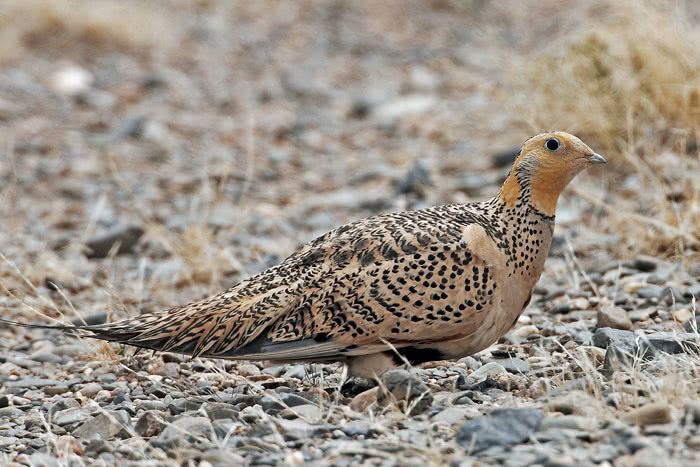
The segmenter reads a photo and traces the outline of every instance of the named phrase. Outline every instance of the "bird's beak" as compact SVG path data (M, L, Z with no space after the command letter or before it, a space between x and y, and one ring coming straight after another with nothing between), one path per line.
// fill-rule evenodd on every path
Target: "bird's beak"
M588 156L588 161L592 164L606 164L607 162L605 158L599 154L595 153L591 154L593 155Z

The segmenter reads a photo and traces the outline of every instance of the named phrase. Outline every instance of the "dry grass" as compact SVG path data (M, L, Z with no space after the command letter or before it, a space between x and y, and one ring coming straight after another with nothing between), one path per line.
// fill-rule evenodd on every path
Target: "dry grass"
M160 47L167 45L175 32L169 26L156 2L144 2L127 0L119 2L100 0L20 0L0 3L0 62L18 59L25 55L27 49L62 48L79 46L120 49L145 52L156 44Z
M514 106L521 117L519 124L538 130L553 128L568 130L580 136L608 157L619 196L600 201L599 205L606 208L612 222L603 227L622 236L622 254L635 254L641 251L668 256L686 256L700 246L700 187L697 142L700 137L700 31L690 26L689 12L675 1L607 2L593 13L595 26L574 31L562 41L556 41L545 49L515 62L520 71L514 74L513 91L524 98Z
M700 34L686 22L684 13L674 9L676 2L624 2L609 3L607 13L600 18L600 27L575 34L565 45L558 43L555 50L548 49L526 64L523 78L528 89L525 113L527 122L539 128L562 128L572 130L610 151L621 153L637 141L649 139L667 144L669 138L696 138L700 125Z

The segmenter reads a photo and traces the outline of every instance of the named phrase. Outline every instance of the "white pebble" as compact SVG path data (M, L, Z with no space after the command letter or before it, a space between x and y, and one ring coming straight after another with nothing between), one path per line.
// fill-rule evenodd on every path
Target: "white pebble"
M67 66L54 73L51 77L51 87L57 93L69 96L75 96L88 90L93 81L93 75L88 71L83 68L76 66Z

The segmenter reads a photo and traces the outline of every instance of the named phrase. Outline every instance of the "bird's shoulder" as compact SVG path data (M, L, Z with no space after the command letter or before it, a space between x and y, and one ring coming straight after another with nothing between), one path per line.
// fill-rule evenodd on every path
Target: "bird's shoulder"
M381 214L359 220L339 227L307 243L285 261L283 265L299 267L310 266L319 262L328 262L338 265L357 263L364 265L384 260L392 260L399 256L410 255L436 244L450 244L464 241L465 230L473 232L482 232L489 236L494 236L498 229L498 218L490 212L488 203L473 203L471 204L448 204L414 210Z

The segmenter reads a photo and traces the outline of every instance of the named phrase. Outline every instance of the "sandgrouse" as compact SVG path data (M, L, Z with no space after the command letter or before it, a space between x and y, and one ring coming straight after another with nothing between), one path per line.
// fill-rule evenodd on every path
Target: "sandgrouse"
M337 228L305 245L281 263L247 279L217 295L193 303L108 324L80 326L28 325L78 332L91 337L149 349L216 358L248 360L293 361L344 361L353 376L373 377L406 360L413 363L467 356L488 347L511 328L528 304L550 248L558 197L574 176L589 166L607 162L578 138L563 132L546 132L525 141L498 195L488 201L469 204L455 204L375 216Z

